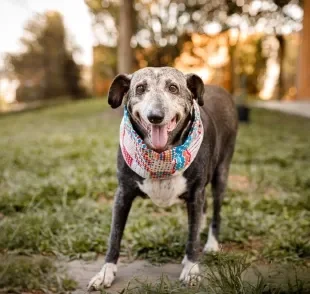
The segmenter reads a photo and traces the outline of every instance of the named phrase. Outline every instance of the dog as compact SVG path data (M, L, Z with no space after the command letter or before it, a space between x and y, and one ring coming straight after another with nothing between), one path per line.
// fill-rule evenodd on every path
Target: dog
M204 248L204 252L219 251L220 212L228 177L229 169L234 150L238 126L238 120L236 108L231 95L222 88L215 86L205 86L201 78L194 74L184 74L178 70L170 67L154 68L148 67L139 70L130 75L120 74L112 82L108 96L108 102L112 108L119 108L124 100L125 108L120 137L121 141L117 158L117 175L119 184L115 196L112 221L108 247L104 264L100 272L94 276L88 285L89 290L98 290L101 286L110 287L116 274L121 241L126 222L134 199L138 196L149 197L157 206L166 207L181 201L186 202L188 217L188 239L180 280L187 284L196 283L199 279L199 271L198 260L200 248L200 233L206 223L206 204L205 189L209 182L212 186L213 206L213 217L208 232L208 239ZM155 159L155 169L149 165L149 154L159 158L163 154L168 157L180 151L178 165L168 160L168 170L166 165L157 167L159 160ZM142 157L130 149L136 144L144 152ZM146 155L147 160L141 163L139 159L144 160Z

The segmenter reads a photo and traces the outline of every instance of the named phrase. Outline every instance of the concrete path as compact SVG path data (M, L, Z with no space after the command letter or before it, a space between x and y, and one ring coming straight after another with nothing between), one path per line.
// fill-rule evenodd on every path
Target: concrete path
M179 277L182 268L181 264L170 263L159 266L152 265L146 261L140 260L129 263L119 263L117 275L112 287L107 290L107 293L116 294L128 286L128 283L132 284L137 284L137 280L144 282L157 282L161 277L163 275L167 277L172 281L177 281ZM298 278L304 281L310 282L310 267L296 269L292 266L281 266L280 268L275 265L258 265L250 268L244 273L244 279L248 282L254 285L257 283L257 270L261 273L266 280L271 283L286 285L289 277L292 282L295 282L295 274L297 274ZM81 294L88 293L86 289L88 283L93 276L99 271L103 264L105 258L101 257L94 261L88 262L80 260L75 260L68 263L68 274L79 283L78 289L73 292L73 294ZM91 293L100 293L98 290Z
M128 283L134 283L137 278L141 281L156 282L163 274L172 280L177 280L182 268L181 264L166 264L159 266L150 265L147 261L139 260L127 264L125 263L118 263L118 268L117 275L113 283L112 287L108 289L108 293L117 293L127 287ZM68 272L71 277L79 283L79 288L72 294L82 294L87 293L86 288L89 281L101 268L104 262L104 258L100 257L96 261L88 262L80 260L74 260L68 264ZM101 293L96 291L95 291L91 293Z
M279 111L282 112L305 117L310 118L310 100L308 101L260 101L252 103L250 105L255 107L262 108Z

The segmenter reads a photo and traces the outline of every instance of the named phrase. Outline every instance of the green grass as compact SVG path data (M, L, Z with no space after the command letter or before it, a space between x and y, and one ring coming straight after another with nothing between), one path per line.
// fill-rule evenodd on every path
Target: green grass
M34 290L40 293L45 292L49 290L55 293L65 293L76 288L76 282L69 278L64 274L59 272L51 260L45 257L31 257L33 258L22 256L8 256L0 258L0 293L20 293L26 289L30 291Z
M103 100L90 100L24 113L0 117L0 250L3 256L21 254L41 254L81 258L91 252L105 254L111 219L111 207L116 184L116 156L120 116L118 112L112 112ZM252 124L240 126L235 155L231 169L229 186L222 210L222 229L220 238L225 252L237 252L250 255L252 260L265 263L293 263L299 265L310 265L310 143L309 139L310 120L263 110L252 110ZM157 263L170 260L180 261L184 253L187 230L186 226L187 220L184 206L176 206L166 209L157 208L148 200L136 200L126 228L121 255L130 258L145 258ZM202 235L202 247L208 235L206 230ZM208 189L208 201L211 208L211 197ZM208 220L212 216L209 209Z

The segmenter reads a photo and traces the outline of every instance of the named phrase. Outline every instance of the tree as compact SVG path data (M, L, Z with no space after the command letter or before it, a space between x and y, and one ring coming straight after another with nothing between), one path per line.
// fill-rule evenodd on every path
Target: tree
M73 95L73 97L80 97L83 92L79 82L80 78L80 70L73 58L73 46L68 50L68 41L63 22L62 15L57 12L47 12L43 15L38 14L26 24L24 36L20 39L23 49L21 53L8 55L8 61L11 65L13 71L20 82L20 86L17 92L17 100L22 101L28 101L40 99L48 99L54 97L69 95Z
M124 49L121 43L126 39L126 43L129 44L128 39L130 37L136 53L135 57L143 55L147 65L155 66L172 65L174 60L180 53L183 43L188 40L188 31L192 31L191 29L193 17L191 16L201 8L204 4L191 4L192 1L148 1L138 0L134 1L116 0L85 0L93 17L93 26L96 42L102 45L110 47L116 47L118 35L120 41L119 52ZM120 61L121 56L127 55L118 53L118 64L123 64L124 62ZM213 6L209 10L216 10ZM125 34L122 28L127 29ZM128 53L130 48L127 48ZM125 28L125 21L127 24Z
M133 0L121 0L119 12L120 12L119 23L119 29L118 62L118 73L131 73L133 70L133 50L131 46L131 39L134 33L134 15Z
M44 72L45 76L45 91L44 96L49 97L66 95L67 93L66 83L64 78L65 74L65 67L63 66L66 62L67 55L66 54L66 38L64 26L62 17L59 13L55 12L47 12L45 15L45 24L41 36L38 37L38 41L40 42L43 61Z
M64 66L64 77L63 77L66 83L67 91L70 96L75 98L78 99L83 98L87 95L86 90L81 84L81 68L74 60L72 53L68 52L67 51Z
M309 72L310 56L310 1L304 1L304 19L302 37L302 42L300 50L300 60L298 70L298 82L297 89L298 87L297 99L310 99L310 82L309 84L310 78Z
M117 43L118 30L119 16L120 15L119 10L119 6L120 0L85 0L86 5L87 5L92 17L92 23L95 41L95 46L103 45L109 47L116 47Z
M154 1L136 0L134 7L137 15L133 33L132 44L136 47L135 51L139 58L144 57L143 66L150 65L160 66L174 64L170 61L177 57L184 43L188 38L184 37L196 32L202 34L210 34L210 26L218 33L224 32L232 28L240 32L246 30L259 31L276 36L280 45L278 57L282 72L283 59L285 55L285 42L282 28L295 30L299 28L301 19L296 18L291 12L293 6L301 5L301 0L266 0L262 1L242 0L223 0L213 1L201 0L197 1L189 0L160 0ZM118 14L120 0L85 0L94 16L94 28L103 25L106 31L112 32L114 45L116 46L117 27L118 19L113 16ZM235 60L235 53L238 43L231 42L229 33L227 34L231 64L231 92L234 92ZM284 90L284 84L282 74L280 74L279 81L280 94L282 97ZM104 40L108 38L100 37Z

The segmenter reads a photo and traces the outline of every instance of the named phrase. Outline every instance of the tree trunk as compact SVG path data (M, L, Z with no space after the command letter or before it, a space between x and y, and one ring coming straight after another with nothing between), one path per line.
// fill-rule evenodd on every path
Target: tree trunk
M276 35L276 37L279 43L278 57L279 65L279 69L278 88L278 100L284 99L283 98L285 94L285 89L284 72L283 68L285 55L285 40L283 35Z
M235 95L236 87L236 74L237 76L236 69L236 50L239 43L240 33L238 30L238 35L234 43L232 44L231 36L229 30L227 33L227 42L229 58L229 67L230 81L229 92L233 95Z
M298 69L297 94L297 99L305 99L310 100L310 73L309 69L310 59L310 1L304 1L304 18L303 22L302 41L300 50L299 65Z
M229 50L230 66L230 87L229 91L233 96L235 93L235 82L236 70L235 53L236 49L236 45L231 45L233 46L230 46L228 50Z
M131 47L131 39L133 34L134 24L134 11L133 4L134 0L120 0L120 9L119 30L118 53L118 73L131 73L133 69L133 51Z

